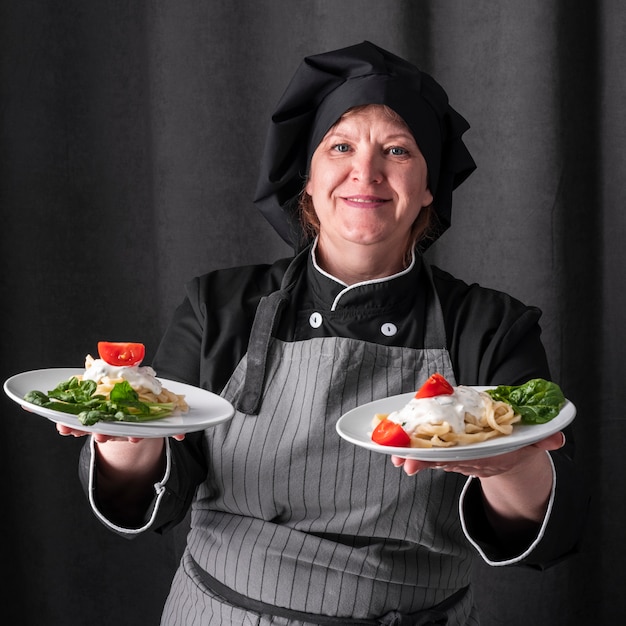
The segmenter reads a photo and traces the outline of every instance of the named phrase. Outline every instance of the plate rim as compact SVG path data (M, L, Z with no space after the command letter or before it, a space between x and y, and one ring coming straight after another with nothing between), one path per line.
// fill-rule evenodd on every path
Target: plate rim
M507 436L497 437L486 441L445 448L404 448L383 446L369 440L361 439L352 436L345 429L345 424L354 419L354 415L378 404L383 404L390 400L397 400L400 408L414 396L415 392L411 391L371 401L355 407L341 415L336 422L335 428L338 435L346 441L368 451L378 453L425 461L439 462L444 461L468 461L495 456L516 450L536 442L567 427L576 418L576 406L567 398L558 415L551 420L542 424L525 424L520 426L526 429L535 428L541 429L537 437L532 436L521 440L515 439L511 440ZM495 388L499 385L459 385L482 391ZM375 411L371 412L370 422L374 415Z
M209 417L205 421L177 424L167 423L163 420L178 418L183 420L187 414L174 415L164 419L141 423L131 422L98 422L92 426L86 426L80 423L76 417L71 414L43 407L24 401L13 388L16 381L44 374L54 377L59 374L58 382L66 380L73 375L84 373L84 368L76 367L56 367L54 368L42 368L24 371L13 375L6 379L3 384L3 389L6 395L17 404L26 408L27 412L33 413L45 418L51 422L63 424L90 434L103 434L113 436L140 437L144 438L163 437L178 434L184 434L200 430L220 424L229 420L234 416L235 410L232 404L223 397L208 390L185 383L164 378L157 375L157 379L162 382L165 387L176 393L201 392L224 407L213 417ZM194 406L190 405L190 410L194 410Z

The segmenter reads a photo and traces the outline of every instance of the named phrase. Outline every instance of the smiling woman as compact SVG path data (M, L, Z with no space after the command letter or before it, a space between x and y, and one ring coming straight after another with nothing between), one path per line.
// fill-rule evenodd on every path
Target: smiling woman
M402 118L393 109L386 105L360 105L348 109L328 132L326 139L337 127L341 121L347 120L356 113L360 113L367 110L372 111L376 109L380 111L388 121L402 127L400 137L407 141L419 151L418 147L410 130ZM306 184L299 198L299 210L301 214L303 231L311 240L319 234L319 220L311 201L311 196L306 192ZM422 237L428 229L432 206L428 205L420 213L413 228L414 232L414 244ZM406 150L400 146L391 145L388 149L393 156L400 156ZM349 145L337 145L336 150L344 152L349 151Z
M574 464L559 432L495 457L445 463L376 455L337 436L338 418L361 404L413 391L438 372L452 385L520 384L527 378L549 378L538 322L540 312L504 294L465 283L428 264L421 251L450 225L452 192L476 167L461 137L468 127L436 81L402 59L366 41L359 45L305 58L272 116L255 201L277 232L293 245L296 255L271 264L215 271L192 280L153 361L159 374L219 393L236 408L233 420L179 439L112 440L97 434L83 449L80 474L96 515L110 529L125 536L172 528L193 508L186 549L163 611L162 625L301 624L359 625L445 623L458 626L478 624L470 573L475 553L492 565L525 564L542 567L572 552L577 542L584 499L573 486ZM302 229L298 201L304 191L308 201L309 228ZM435 213L436 228L427 240L420 216ZM79 429L60 429L61 434L84 435Z
M322 268L348 284L395 274L407 267L416 237L421 233L414 226L423 208L432 204L433 197L428 187L426 162L409 128L398 115L391 116L384 105L369 105L349 110L327 133L313 154L305 192L311 199L316 220L318 263Z

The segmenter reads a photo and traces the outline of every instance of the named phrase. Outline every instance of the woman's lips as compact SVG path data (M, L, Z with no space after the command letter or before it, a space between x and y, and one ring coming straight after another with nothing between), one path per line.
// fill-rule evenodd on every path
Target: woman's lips
M352 195L343 197L342 200L349 206L357 208L375 208L384 204L389 201L387 199L376 196L366 195Z

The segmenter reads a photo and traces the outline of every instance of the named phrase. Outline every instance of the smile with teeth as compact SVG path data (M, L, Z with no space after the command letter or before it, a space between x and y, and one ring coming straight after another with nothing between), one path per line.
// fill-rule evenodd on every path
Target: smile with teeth
M369 205L380 204L388 201L384 198L373 196L368 196L359 195L355 196L350 196L344 197L344 201L350 203L364 205Z

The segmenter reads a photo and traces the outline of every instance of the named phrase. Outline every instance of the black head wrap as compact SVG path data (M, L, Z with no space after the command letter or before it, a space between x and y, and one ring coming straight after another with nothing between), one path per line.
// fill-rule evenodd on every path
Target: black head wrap
M304 243L297 204L298 197L305 183L305 176L313 153L327 132L350 107L369 104L386 104L402 117L412 132L427 164L429 188L434 198L433 204L439 221L438 236L450 226L452 191L469 176L476 166L461 137L470 124L449 105L446 93L434 79L406 61L366 41L350 47L305 58L299 67L282 97L273 115L267 137L254 202L269 222L285 241L297 249Z

